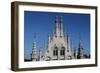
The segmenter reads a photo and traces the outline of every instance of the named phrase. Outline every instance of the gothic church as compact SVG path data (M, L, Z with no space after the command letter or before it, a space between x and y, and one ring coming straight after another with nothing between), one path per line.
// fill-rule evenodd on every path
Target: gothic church
M71 46L71 43L70 38L68 34L65 33L67 32L63 32L63 20L62 16L58 17L59 16L56 16L55 21L55 31L51 34L49 34L48 39L48 41L46 42L48 42L43 51L38 51L36 47L36 40L34 39L32 51L31 57L32 61L44 61L59 60L67 60L76 59L80 59L84 58L83 54L84 56L84 51L81 41L79 43L79 47L77 50L75 47L74 51Z

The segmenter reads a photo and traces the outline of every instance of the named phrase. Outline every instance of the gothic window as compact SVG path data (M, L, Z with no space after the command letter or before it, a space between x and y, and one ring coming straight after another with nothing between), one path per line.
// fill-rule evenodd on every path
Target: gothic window
M59 48L55 47L53 53L54 56L57 56L58 54L58 49Z
M65 55L65 48L63 46L60 51L60 55L63 56Z

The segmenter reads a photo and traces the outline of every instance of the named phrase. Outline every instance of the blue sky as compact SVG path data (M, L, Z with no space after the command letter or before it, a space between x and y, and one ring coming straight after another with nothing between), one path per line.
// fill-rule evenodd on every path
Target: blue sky
M30 58L30 55L32 51L33 42L34 38L34 34L36 34L36 44L37 48L41 48L41 51L44 47L44 42L46 41L47 43L48 35L48 34L53 32L55 29L55 16L63 16L63 26L64 32L67 32L68 33L70 37L72 42L72 46L73 48L76 47L77 49L79 42L80 38L79 38L80 36L83 44L84 50L85 48L85 53L89 54L90 52L90 14L84 14L80 13L82 14L76 13L64 13L48 12L42 12L28 11L24 11L24 50L25 58Z

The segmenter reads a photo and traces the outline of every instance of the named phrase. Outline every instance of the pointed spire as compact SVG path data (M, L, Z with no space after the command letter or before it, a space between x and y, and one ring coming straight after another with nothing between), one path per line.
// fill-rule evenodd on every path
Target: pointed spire
M33 49L36 49L36 33L34 33L34 37L33 44Z
M79 35L79 48L82 48L82 42L80 34Z
M79 48L82 48L82 41L80 39L79 44Z
M69 50L71 48L70 45L71 45L70 38L68 35L68 42Z
M56 16L55 25L56 23L56 28L55 32L56 36L59 36L59 28L58 23L59 25L58 20L58 16Z
M67 43L69 43L69 37L68 33L66 34L67 38Z
M51 38L50 33L48 36L48 42L50 42Z
M79 59L84 58L84 53L82 41L80 35L79 37L79 46L78 51Z
M44 40L44 49L48 48L47 47L46 44L46 40Z
M72 41L70 38L70 44L71 52L74 50L71 48L73 48Z
M65 41L67 41L67 33L65 31L64 34Z
M80 58L83 58L84 53L83 50L82 41L80 39L79 44L79 54Z
M37 56L36 43L36 33L34 33L34 38L33 42L32 55L32 60L35 61L37 60Z
M63 20L61 15L60 18L60 36L63 36Z
M77 48L74 48L74 56L76 60L77 58L78 51Z
M68 50L72 51L71 50L71 44L69 35L67 33L67 40Z

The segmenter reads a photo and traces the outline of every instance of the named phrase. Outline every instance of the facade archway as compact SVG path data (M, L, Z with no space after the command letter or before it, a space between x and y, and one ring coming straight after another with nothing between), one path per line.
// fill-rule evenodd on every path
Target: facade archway
M58 56L58 48L56 46L53 51L53 56Z
M65 47L61 47L60 54L62 56L66 55L65 54Z

